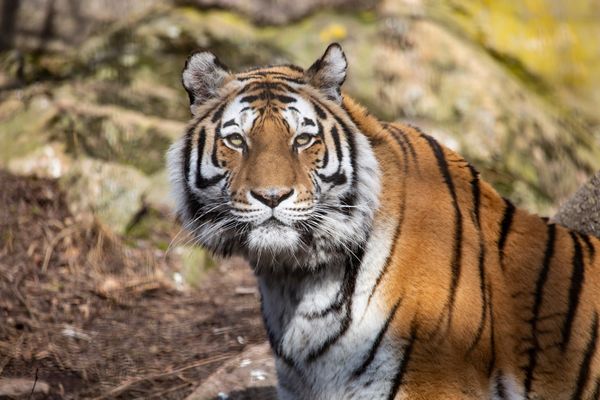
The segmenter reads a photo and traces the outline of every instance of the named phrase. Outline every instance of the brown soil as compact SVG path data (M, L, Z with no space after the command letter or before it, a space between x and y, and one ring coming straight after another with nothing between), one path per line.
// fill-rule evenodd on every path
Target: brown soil
M242 261L228 261L210 271L197 290L177 290L171 278L178 265L176 256L164 253L147 244L128 247L96 223L76 219L69 212L55 181L30 178L18 178L0 170L0 377L37 379L50 385L50 394L34 395L30 398L68 399L141 398L182 399L215 370L250 344L265 341L253 275Z

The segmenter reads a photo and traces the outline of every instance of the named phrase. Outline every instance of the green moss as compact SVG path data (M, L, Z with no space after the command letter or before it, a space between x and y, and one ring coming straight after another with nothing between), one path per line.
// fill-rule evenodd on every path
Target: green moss
M181 253L182 261L182 271L183 277L186 283L193 287L197 287L200 283L205 273L216 265L215 261L210 256L206 250L197 246L184 246Z
M585 99L583 105L597 104L600 95L596 89L600 83L600 48L595 40L589 39L600 37L600 26L595 18L600 12L599 3L593 0L573 0L562 7L552 0L528 0L516 2L480 0L452 0L436 1L430 0L426 2L427 13L454 27L489 52L526 84L533 82L536 90L546 91L550 85L561 90L566 89Z
M27 105L23 104L14 108L14 109L6 119L0 121L0 166L5 166L12 159L24 156L47 142L47 136L44 128L48 121L53 118L55 110L41 105ZM47 100L42 100L45 105Z

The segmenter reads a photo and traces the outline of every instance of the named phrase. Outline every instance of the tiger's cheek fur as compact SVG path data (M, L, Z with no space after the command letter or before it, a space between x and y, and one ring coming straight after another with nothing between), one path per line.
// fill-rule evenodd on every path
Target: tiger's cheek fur
M299 192L297 202L299 203L309 201L317 201L321 189L318 181L317 180L317 171L321 164L326 150L323 141L319 138L312 146L300 152L298 155L299 166L302 172L306 177L307 184L304 187L304 192Z
M235 150L231 149L224 144L222 140L217 139L216 147L217 147L216 153L217 157L215 161L222 168L226 169L230 175L236 174L240 167L243 160L243 155L239 152Z

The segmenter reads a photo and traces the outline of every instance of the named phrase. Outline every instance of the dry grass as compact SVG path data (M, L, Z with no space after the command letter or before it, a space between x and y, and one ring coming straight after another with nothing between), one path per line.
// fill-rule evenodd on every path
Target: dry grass
M255 280L242 262L228 262L209 274L198 291L178 291L170 279L179 266L176 255L167 255L148 244L140 247L129 247L93 221L79 220L70 215L54 181L17 178L0 171L0 273L0 376L33 379L37 371L39 382L50 384L50 393L37 398L66 399L152 398L183 399L195 386L230 357L236 355L248 344L264 341L256 292L239 289L253 287Z

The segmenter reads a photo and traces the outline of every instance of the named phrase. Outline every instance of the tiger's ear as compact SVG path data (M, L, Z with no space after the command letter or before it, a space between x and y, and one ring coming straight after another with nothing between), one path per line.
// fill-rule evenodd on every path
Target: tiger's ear
M344 53L341 47L338 43L333 43L328 46L325 52L305 73L306 80L313 86L320 90L329 98L338 103L342 103L341 91L341 87L346 77L347 61Z
M198 107L205 102L217 96L219 90L226 82L230 74L227 67L219 61L219 60L212 52L203 51L192 54L187 60L182 73L182 83L189 96L191 113L195 115Z

